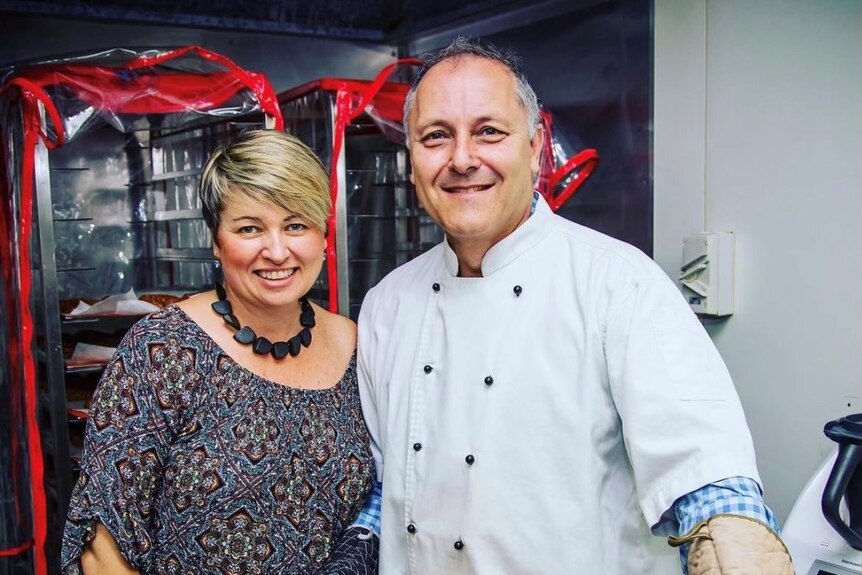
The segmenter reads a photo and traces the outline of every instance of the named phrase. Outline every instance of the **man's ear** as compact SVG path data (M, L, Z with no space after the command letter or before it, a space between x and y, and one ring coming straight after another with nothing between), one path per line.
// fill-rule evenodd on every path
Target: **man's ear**
M543 123L539 122L536 127L536 131L530 142L532 151L531 162L531 170L534 180L538 176L540 169L540 163L542 150L545 138L544 127Z

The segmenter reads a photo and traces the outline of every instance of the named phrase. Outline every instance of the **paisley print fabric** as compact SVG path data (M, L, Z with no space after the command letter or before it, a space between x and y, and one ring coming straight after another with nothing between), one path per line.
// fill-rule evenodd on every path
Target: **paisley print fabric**
M83 547L94 535L96 522L101 522L112 533L125 557L142 573L195 574L304 574L317 572L335 550L347 544L338 539L360 511L373 486L374 468L358 396L354 356L341 380L330 390L302 390L270 382L239 366L179 308L167 307L138 322L126 335L100 381L93 398L84 449L83 467L71 499L63 541L61 565L64 574L80 574L79 560Z

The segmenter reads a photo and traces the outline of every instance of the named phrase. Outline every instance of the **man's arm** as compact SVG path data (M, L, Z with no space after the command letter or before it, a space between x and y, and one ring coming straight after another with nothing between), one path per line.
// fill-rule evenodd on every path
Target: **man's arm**
M371 533L375 534L379 536L380 532L381 509L382 487L382 482L376 482L372 491L367 500L365 505L351 527L360 527Z
M724 513L714 510L698 517L696 512L683 517L693 528L690 532L669 530L665 519L675 507L679 492L700 492L699 487L717 479L738 476L758 478L753 443L742 406L727 369L713 343L675 285L649 260L638 260L643 266L636 281L630 281L610 296L605 317L605 347L611 391L625 431L626 445L638 489L642 510L654 533L686 533L672 540L676 544L691 543L686 556L690 575L720 575L724 573L770 575L793 574L789 556L783 544L768 523L741 513ZM677 421L677 428L673 434L656 421ZM751 495L762 504L758 487ZM737 496L720 488L717 494ZM728 565L740 568L728 571Z
M673 511L679 526L677 532L681 535L668 538L671 546L679 546L682 572L690 575L713 574L718 575L725 572L778 575L793 575L793 569L789 555L778 535L779 529L772 512L765 504L758 484L752 479L744 477L732 477L705 486L680 498L674 503ZM737 565L742 571L733 570Z

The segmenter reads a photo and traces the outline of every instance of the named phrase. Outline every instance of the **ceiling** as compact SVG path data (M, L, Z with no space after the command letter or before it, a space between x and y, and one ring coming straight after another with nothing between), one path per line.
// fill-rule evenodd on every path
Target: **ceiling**
M167 25L346 38L376 42L391 42L439 27L478 20L536 3L525 0L204 0L68 0L0 0L0 12L102 21Z

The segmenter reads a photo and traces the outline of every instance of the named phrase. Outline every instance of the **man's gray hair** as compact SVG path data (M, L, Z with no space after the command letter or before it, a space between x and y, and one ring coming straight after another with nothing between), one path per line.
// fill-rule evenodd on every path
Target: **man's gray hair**
M521 60L513 50L502 50L491 44L458 36L452 43L439 51L426 54L421 57L422 65L407 94L404 106L404 128L409 144L409 130L408 119L413 107L419 84L430 69L437 64L445 60L471 56L479 57L498 62L504 66L512 73L516 80L516 92L520 104L525 111L527 116L529 137L532 139L536 132L539 119L539 109L538 100L534 90L530 85L521 67Z

